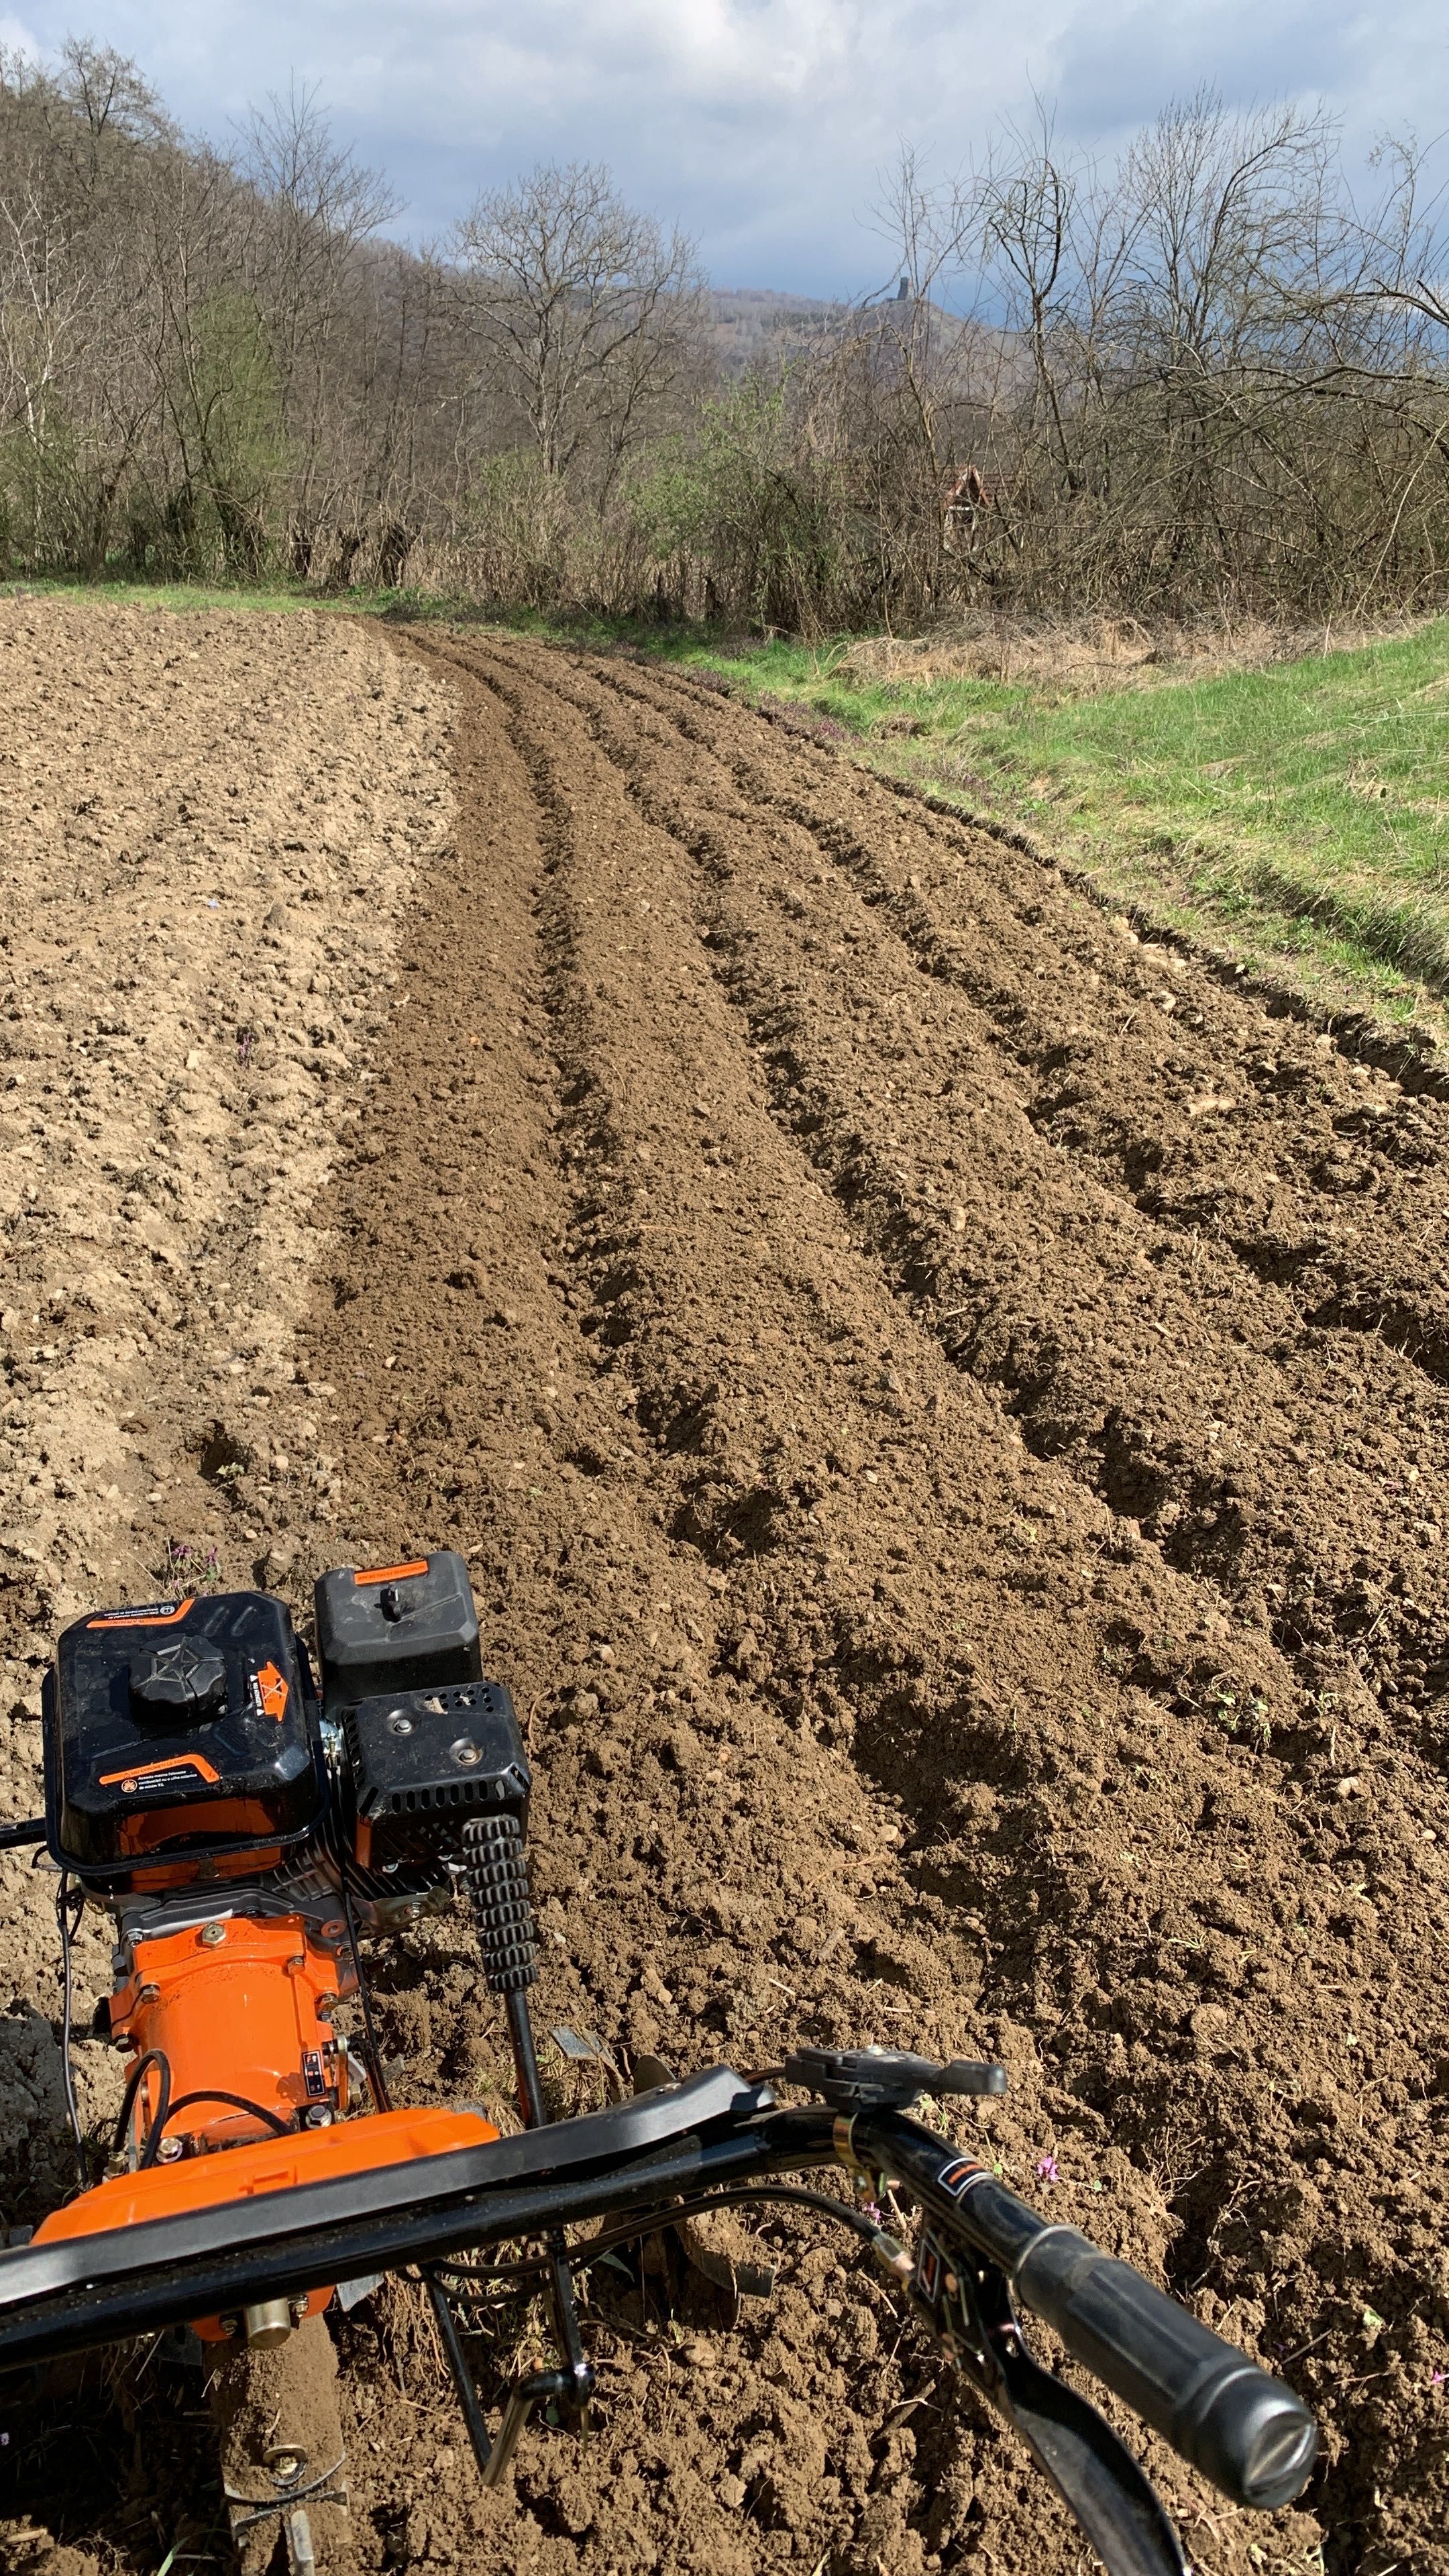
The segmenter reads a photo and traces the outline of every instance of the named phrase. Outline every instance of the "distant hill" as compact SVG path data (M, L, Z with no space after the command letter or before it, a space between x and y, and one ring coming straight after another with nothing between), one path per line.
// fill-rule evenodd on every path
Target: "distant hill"
M714 348L722 373L733 379L760 362L776 363L846 325L854 309L847 303L765 289L728 290L709 288L706 299Z
M873 336L878 344L877 365L888 375L900 365L903 347L913 344L919 356L926 336L936 365L955 356L956 391L984 395L993 378L1000 384L1003 368L1013 374L1021 363L1014 338L974 321L963 322L940 307L889 294L857 304L766 289L727 290L710 287L706 299L712 345L722 375L733 381L757 365L769 369L848 330Z

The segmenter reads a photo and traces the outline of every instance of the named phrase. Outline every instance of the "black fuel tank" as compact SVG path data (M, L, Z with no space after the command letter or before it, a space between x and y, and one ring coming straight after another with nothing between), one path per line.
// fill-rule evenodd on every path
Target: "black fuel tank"
M221 1857L263 1852L303 1840L318 1825L328 1795L317 1713L288 1609L270 1595L239 1591L97 1612L62 1632L43 1698L47 1813L51 1856L88 1882L112 1891L128 1885L212 1874Z
M325 1703L329 1714L381 1693L454 1687L482 1680L478 1619L465 1562L455 1551L439 1551L385 1567L366 1570L337 1569L321 1577L315 1588L316 1629Z

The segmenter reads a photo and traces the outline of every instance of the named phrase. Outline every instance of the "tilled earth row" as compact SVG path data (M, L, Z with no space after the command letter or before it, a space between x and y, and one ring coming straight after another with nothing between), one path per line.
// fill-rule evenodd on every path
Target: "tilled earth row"
M1325 2466L1304 2508L1264 2524L1233 2514L1156 2445L1143 2445L1205 2570L1447 2568L1443 2374L1449 2334L1442 2150L1449 2086L1443 1883L1448 1675L1440 1498L1449 1421L1449 1105L1096 908L1052 871L686 682L632 664L435 631L400 640L454 696L458 858L423 883L397 954L402 986L364 1118L317 1222L335 1230L297 1368L338 1477L335 1529L297 1505L295 1568L433 1542L469 1555L492 1667L515 1688L537 1767L533 1864L549 1959L539 2013L675 2064L771 2065L791 2039L886 2041L1005 2059L1013 2088L980 2122L1010 2180L1158 2276L1305 2391L1326 2424ZM776 2299L676 2340L602 2304L591 2316L606 2393L592 2444L531 2435L509 2499L478 2501L430 2376L400 2327L362 2321L346 2337L359 2540L367 2561L583 2569L1072 2570L1084 2552L1012 2441L958 2395L849 2259L786 2227ZM444 2098L500 2082L497 2039L462 1930L440 1923L377 1963L385 2041L400 2083ZM287 1544L286 1473L244 1507Z
M633 666L457 637L413 645L456 689L468 866L415 925L407 1010L339 1216L345 1250L306 1367L351 1393L341 1455L353 1515L387 1545L455 1534L478 1571L491 1655L528 1708L541 1780L535 1847L553 1961L546 2008L686 2066L716 2050L770 2064L791 2033L999 2052L1014 2088L990 2129L1005 2168L1295 2376L1326 2417L1329 2462L1311 2508L1259 2533L1158 2459L1203 2566L1312 2562L1379 2572L1442 2552L1443 2189L1435 2164L1449 2074L1442 1995L1443 1452L1448 1111L1104 916L1047 871L687 685ZM790 2280L767 2324L724 2341L692 2392L620 2344L608 2446L566 2488L540 2449L507 2561L579 2565L1075 2566L1077 2547L1006 2441L956 2413L907 2342L882 2369L883 2306L850 2275Z

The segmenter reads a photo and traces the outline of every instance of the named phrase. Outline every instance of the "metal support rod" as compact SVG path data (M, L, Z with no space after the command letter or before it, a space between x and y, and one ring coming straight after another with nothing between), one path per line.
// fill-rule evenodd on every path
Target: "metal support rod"
M550 2234L544 2241L549 2263L550 2301L557 2345L566 2367L566 2402L581 2414L593 2393L594 2373L582 2347L578 2326L574 2287L568 2263L566 2243L561 2233Z
M437 2278L428 2272L424 2277L478 2468L485 2483L495 2481L499 2472L495 2469L489 2477L493 2450L451 2302Z
M515 1990L505 1996L505 2007L517 2081L519 2104L527 2128L536 2128L545 2124L547 2117L542 2094L541 2078L528 2010L526 1990Z
M578 2328L576 2303L563 2232L553 2231L544 2238L549 2267L549 2287L556 2342L565 2370L558 2395L580 2412L587 2404L593 2388L593 2371L584 2352ZM509 1992L504 2000L516 2072L520 2107L528 2128L543 2126L547 2118L536 2051L527 2004L527 1989ZM516 2442L522 2419L513 2431L512 2442Z
M558 2371L541 2371L519 2383L510 2391L501 2424L483 2480L489 2486L495 2486L505 2473L534 2402L552 2400L568 2402L571 2391L569 2374Z

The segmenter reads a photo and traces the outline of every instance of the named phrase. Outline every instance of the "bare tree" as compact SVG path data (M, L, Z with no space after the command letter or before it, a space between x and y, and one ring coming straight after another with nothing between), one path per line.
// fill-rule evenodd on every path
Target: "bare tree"
M356 254L402 207L384 180L335 143L315 91L293 86L284 100L274 95L246 120L240 169L267 214L256 236L255 284L278 384L285 433L294 464L287 546L291 568L304 576L313 568L320 530L336 515L343 487L355 478L337 399L347 372L345 352L364 331L369 274Z
M549 475L567 475L588 459L599 499L606 499L625 454L657 425L659 412L692 362L699 312L699 279L691 242L623 203L606 169L584 164L543 164L511 190L484 193L456 232L454 248L470 289L467 312L479 346L481 373L512 398Z
M91 570L103 561L118 493L135 467L155 416L157 387L147 361L149 326L142 258L138 257L133 180L137 155L159 157L175 148L175 130L134 68L114 54L71 40L55 73L18 58L0 56L0 425L15 424L9 517L37 561Z

